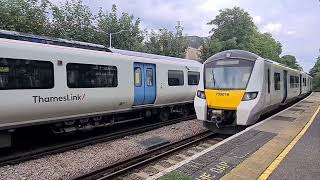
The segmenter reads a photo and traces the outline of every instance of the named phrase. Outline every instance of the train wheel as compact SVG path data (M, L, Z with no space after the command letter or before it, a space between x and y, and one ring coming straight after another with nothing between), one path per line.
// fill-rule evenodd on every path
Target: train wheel
M161 109L159 116L160 121L167 121L169 118L169 111L166 109Z

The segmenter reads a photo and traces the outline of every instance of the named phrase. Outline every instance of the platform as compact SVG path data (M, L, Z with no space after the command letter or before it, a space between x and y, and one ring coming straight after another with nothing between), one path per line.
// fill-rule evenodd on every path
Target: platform
M152 179L158 178L163 179L171 174L179 174L180 177L185 177L191 179L203 180L218 179L309 179L318 179L320 172L320 117L319 113L320 103L320 93L313 93L308 97L289 108L276 114L269 118L255 125L248 128L240 133L236 134L205 150L181 162L170 168L163 171L152 177Z

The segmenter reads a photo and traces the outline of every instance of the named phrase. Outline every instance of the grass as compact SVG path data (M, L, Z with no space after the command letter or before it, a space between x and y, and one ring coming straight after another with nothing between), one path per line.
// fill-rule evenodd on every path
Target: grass
M192 180L192 178L181 173L173 171L174 172L171 172L160 178L158 179L161 180Z

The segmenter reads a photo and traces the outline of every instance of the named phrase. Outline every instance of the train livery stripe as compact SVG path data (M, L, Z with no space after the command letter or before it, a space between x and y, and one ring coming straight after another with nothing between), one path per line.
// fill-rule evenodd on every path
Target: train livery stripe
M232 110L236 110L242 99L245 92L245 90L212 90L206 89L205 92L207 103L209 108L222 109Z

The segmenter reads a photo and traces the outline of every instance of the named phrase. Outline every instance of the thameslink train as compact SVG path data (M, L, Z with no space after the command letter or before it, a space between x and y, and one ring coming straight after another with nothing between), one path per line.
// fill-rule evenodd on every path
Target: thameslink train
M0 147L6 147L11 145L11 132L17 129L29 126L47 125L56 133L65 133L80 130L89 130L94 128L147 118L158 118L163 121L167 120L169 115L176 113L186 115L194 110L193 102L200 76L200 71L202 64L196 61L113 49L107 49L100 45L64 40L5 31L0 31Z
M259 56L250 52L239 50L228 50L216 54L210 57L204 64L197 92L194 103L196 114L198 119L204 121L204 126L213 131L218 133L231 134L239 131L249 125L256 123L259 119L261 115L277 108L282 105L304 96L311 92L312 82L312 77L301 71L295 70L273 61L259 57Z

